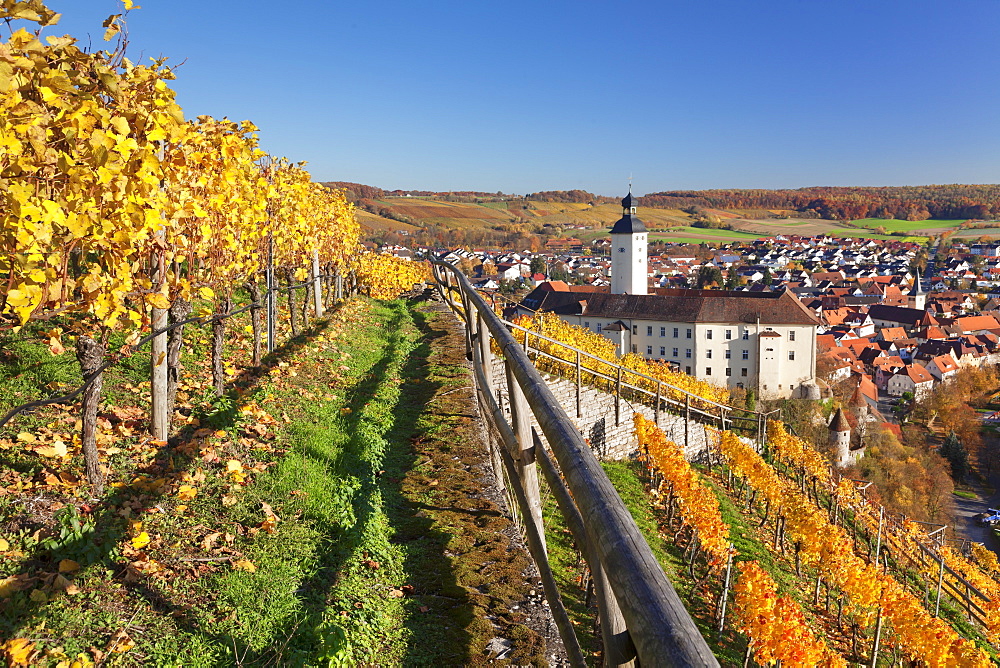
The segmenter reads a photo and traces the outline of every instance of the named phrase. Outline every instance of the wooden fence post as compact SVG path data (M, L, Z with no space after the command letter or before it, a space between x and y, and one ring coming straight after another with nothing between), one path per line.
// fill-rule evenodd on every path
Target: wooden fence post
M517 459L519 481L527 499L533 517L524 518L524 522L532 522L536 525L544 548L545 542L544 528L542 517L534 448L531 435L530 410L524 393L513 373L509 360L505 360L505 369L508 387L508 399L511 410L511 419L520 448Z
M937 588L934 617L938 617L939 616L942 587L944 575L944 570L945 570L943 557L939 551L938 558L940 566Z

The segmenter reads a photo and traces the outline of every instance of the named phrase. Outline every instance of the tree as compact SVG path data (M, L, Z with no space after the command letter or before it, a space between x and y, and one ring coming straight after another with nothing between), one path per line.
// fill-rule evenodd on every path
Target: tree
M569 281L570 279L570 272L567 266L563 263L557 263L550 272L550 280Z
M534 274L540 273L545 275L547 267L545 258L539 255L534 255L530 261L530 271Z
M761 280L761 283L766 286L771 286L773 283L773 277L771 273L770 268L766 267L764 269L763 276Z
M956 481L961 482L964 478L968 471L968 454L961 440L958 436L955 431L951 431L942 444L939 449L939 454L947 460L951 467L952 476Z
M738 287L739 283L739 278L737 272L734 268L730 268L727 273L727 274L724 286L725 290L734 290Z
M699 289L716 284L721 285L723 282L722 272L716 265L704 265L699 268L697 279L697 287Z

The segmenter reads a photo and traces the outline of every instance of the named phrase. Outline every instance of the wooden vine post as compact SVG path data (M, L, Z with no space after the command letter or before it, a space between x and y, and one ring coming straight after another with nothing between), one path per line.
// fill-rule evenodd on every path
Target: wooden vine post
M81 447L84 456L87 478L92 488L92 497L99 497L104 491L104 475L101 468L96 443L97 411L103 384L103 373L100 373L84 391L81 409ZM96 373L101 366L106 350L104 344L86 336L80 336L76 343L76 353L84 379Z
M267 333L267 349L268 353L273 352L276 346L276 296L275 292L277 284L274 268L274 245L273 234L270 234L268 242L268 258L265 276L266 280L266 311Z
M150 428L153 439L159 441L166 441L169 428L167 378L167 334L163 333L152 339L150 356L151 418ZM152 283L154 289L159 290L166 280L163 253L158 251L154 253ZM153 331L165 329L168 322L168 308L160 308L152 306L150 316L150 326ZM155 233L157 241L162 241L163 231Z
M167 368L167 413L168 425L175 408L177 390L180 374L180 360L183 343L183 332L186 325L179 325L168 333L166 362ZM188 318L192 311L192 305L185 299L177 296L169 311L171 324L180 322Z
M315 315L316 318L322 318L324 314L321 274L320 267L319 254L318 249L314 251L312 261L312 282L314 303Z

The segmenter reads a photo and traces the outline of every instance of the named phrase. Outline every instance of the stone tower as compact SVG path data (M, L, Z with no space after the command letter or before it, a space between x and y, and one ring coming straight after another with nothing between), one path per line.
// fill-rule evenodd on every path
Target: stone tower
M840 467L848 466L854 463L850 448L851 438L851 427L842 408L839 407L829 426L829 442L835 454L835 464Z
M624 294L643 295L647 294L648 275L647 252L647 231L641 220L636 217L636 204L631 192L631 185L628 194L622 199L623 215L610 230L612 243L611 254L611 290L612 294Z

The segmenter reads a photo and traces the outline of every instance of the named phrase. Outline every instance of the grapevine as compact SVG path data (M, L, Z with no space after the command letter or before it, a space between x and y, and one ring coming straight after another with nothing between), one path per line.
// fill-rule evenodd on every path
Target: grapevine
M718 501L711 489L702 481L700 476L685 459L681 448L667 439L662 430L637 412L634 416L635 425L641 451L655 470L663 476L658 492L662 497L669 490L678 501L681 516L684 522L696 530L699 542L708 555L711 567L724 564L731 553L728 525L722 519Z
M773 580L756 561L746 561L739 564L739 576L734 588L734 601L733 620L737 629L749 637L755 660L768 665L778 661L787 666L847 666L846 661L815 636L805 621L801 607L788 596L778 596L777 587Z

